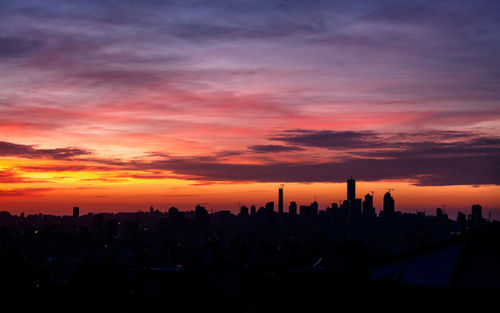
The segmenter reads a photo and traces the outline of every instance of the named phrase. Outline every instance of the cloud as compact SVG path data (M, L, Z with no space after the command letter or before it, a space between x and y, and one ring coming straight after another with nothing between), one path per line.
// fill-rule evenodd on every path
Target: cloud
M52 191L56 189L50 188L19 188L17 189L0 189L0 197L20 197L33 196L37 196L46 192Z
M381 143L382 141L377 134L371 131L340 131L322 130L318 131L312 130L291 130L282 133L270 138L272 140L282 141L291 144L308 147L317 147L331 149L347 149L372 147L376 143Z
M280 22L272 22L264 24L257 24L250 26L235 23L231 24L197 23L182 23L170 25L168 29L171 34L183 39L196 41L207 40L253 40L263 40L291 36L307 34L314 34L325 30L321 23L309 24L292 21L282 21Z
M313 164L307 162L260 164L238 164L211 162L198 162L191 159L175 159L156 162L142 165L146 167L159 170L168 170L181 175L188 175L197 180L220 181L287 182L342 182L348 177L353 176L362 181L397 180L406 180L413 181L418 185L475 185L493 184L500 185L500 174L498 161L500 154L495 155L461 156L450 159L439 156L415 156L411 158L378 159L374 158L348 158L338 162L325 162Z
M413 181L416 185L465 185L500 184L500 138L468 132L436 131L402 135L367 132L295 131L286 132L291 137L279 136L280 140L290 141L303 147L321 147L329 150L333 149L342 150L348 148L356 148L334 161L314 162L307 160L291 162L274 162L259 164L249 164L222 162L212 157L168 157L162 160L136 164L139 168L153 170L167 170L177 174L190 176L199 180L218 181L299 182L344 182L345 177L354 176L360 180L371 181L400 179Z
M70 147L65 148L45 149L38 149L31 145L16 144L8 142L0 141L0 156L16 157L36 159L39 158L45 159L46 158L51 159L64 160L73 158L79 156L89 155L92 154L88 150Z
M257 153L270 153L285 152L300 151L305 149L299 147L293 146L276 145L270 144L272 145L252 145L248 147L250 149Z
M246 154L220 152L210 155L188 156L178 156L161 153L148 153L142 158L137 157L130 160L107 159L92 156L87 159L84 154L78 158L72 158L73 154L60 154L61 149L39 150L27 145L8 144L9 149L5 149L3 154L34 157L47 157L63 159L64 163L42 166L23 166L18 169L25 171L85 171L92 172L105 171L109 173L104 179L177 179L192 180L200 183L209 182L340 182L351 176L363 181L394 180L405 180L412 181L417 185L467 185L500 184L500 138L482 133L466 131L424 131L413 133L388 133L348 131L312 130L290 130L274 135L271 139L293 143L295 146L273 145L255 145L248 147L256 152L269 154L302 150L304 154L303 158L286 161L274 161L270 158L263 159ZM4 172L0 177L6 181L19 179L9 172ZM317 154L326 155L321 159L316 159ZM316 148L323 148L326 153L318 152ZM98 181L103 179L95 178L88 181ZM81 149L71 148L77 151L86 151Z
M0 183L6 184L19 183L32 182L32 181L24 177L18 175L18 174L11 170L0 170Z
M30 54L39 50L43 45L40 40L33 40L20 37L0 37L0 59L5 58L18 58L30 55Z

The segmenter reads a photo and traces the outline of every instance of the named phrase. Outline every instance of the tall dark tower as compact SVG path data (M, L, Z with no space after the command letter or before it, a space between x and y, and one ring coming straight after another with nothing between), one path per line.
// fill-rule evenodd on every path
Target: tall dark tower
M395 212L395 203L394 199L391 194L389 189L389 191L384 195L383 209L384 215L384 217L390 216L393 216Z
M289 209L289 214L292 215L297 215L297 206L296 202L290 202Z
M369 217L375 216L375 211L373 205L373 195L369 194L365 194L365 199L363 203L363 215Z
M472 207L472 229L476 229L479 227L483 220L482 213L482 206L478 204L473 204Z
M283 213L283 206L284 208L283 199L283 190L284 186L282 183L279 187L279 195L278 208L278 212L281 216Z
M74 218L78 218L79 216L79 207L73 207L73 216Z
M353 202L355 198L355 181L351 176L351 178L347 180L347 200Z

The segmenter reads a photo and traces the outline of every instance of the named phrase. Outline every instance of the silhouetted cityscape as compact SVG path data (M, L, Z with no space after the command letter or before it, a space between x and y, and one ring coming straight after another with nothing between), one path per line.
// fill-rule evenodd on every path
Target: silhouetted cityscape
M387 292L399 298L383 307L397 310L404 301L415 301L414 297L439 298L456 301L456 295L471 295L470 287L485 294L498 291L500 287L500 254L498 248L500 241L500 222L485 220L480 204L472 205L470 212L459 212L455 221L451 220L442 208L437 208L435 215L403 213L396 210L396 202L390 190L383 195L383 207L377 217L373 193L365 194L363 200L356 197L356 181L351 177L347 182L347 199L321 210L316 201L306 206L291 202L286 213L284 207L284 185L279 185L277 212L273 200L262 206L241 206L238 216L228 211L209 212L201 203L193 211L183 212L172 206L166 213L151 207L149 212L81 214L77 206L66 216L12 214L0 211L0 266L3 294L28 294L33 297L57 293L67 300L80 295L108 299L120 299L122 305L144 308L143 299L155 299L170 311L247 311L302 310L305 306L327 305L331 296L339 310L369 308L369 302L356 302L358 297L375 302ZM460 301L444 304L440 309L463 308ZM413 303L419 311L426 308ZM190 302L190 297L198 298L198 302ZM484 307L468 303L473 308Z

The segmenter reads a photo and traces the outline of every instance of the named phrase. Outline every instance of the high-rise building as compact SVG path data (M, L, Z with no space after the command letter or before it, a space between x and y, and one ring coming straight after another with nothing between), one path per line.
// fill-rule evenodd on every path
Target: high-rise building
M267 203L266 202L265 209L266 213L271 214L274 212L274 202L272 201Z
M73 207L73 216L74 218L78 218L79 216L79 207L75 206L77 207Z
M312 215L318 215L319 210L319 206L317 202L315 200L310 206Z
M195 208L195 214L196 218L203 218L208 217L208 211L201 205L197 205Z
M353 201L355 198L355 181L351 176L351 178L347 180L347 200L349 201Z
M240 216L248 216L249 214L249 209L248 207L243 205L243 206L240 207Z
M443 210L440 208L436 208L436 217L440 219L444 218L443 217Z
M462 234L465 234L466 230L466 216L464 213L460 212L458 212L457 215L457 225L458 229L457 231Z
M339 208L338 204L334 202L335 203L332 203L331 207L334 213L339 209Z
M471 227L472 229L476 229L479 227L483 220L482 213L482 206L478 204L473 204L472 206L472 210L471 219L472 217L471 223Z
M255 205L253 205L250 207L250 211L251 215L257 214L256 213L256 209Z
M292 215L296 215L297 213L297 206L296 202L290 202L289 209L289 214Z
M384 217L393 216L395 212L395 203L394 199L391 194L389 190L384 196L383 207L383 213Z
M281 216L283 213L283 205L284 207L283 200L283 189L284 185L280 185L279 190L279 195L278 208L278 212Z
M374 217L375 215L375 210L373 204L373 195L369 194L366 194L364 199L363 206L363 215L367 217Z

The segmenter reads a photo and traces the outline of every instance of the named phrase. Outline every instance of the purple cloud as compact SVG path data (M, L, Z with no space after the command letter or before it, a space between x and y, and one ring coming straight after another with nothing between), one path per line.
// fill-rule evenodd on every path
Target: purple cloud
M87 150L70 147L66 148L44 149L38 149L33 146L29 145L16 144L8 142L0 141L0 156L10 156L26 158L45 158L62 160L69 159L79 156L88 155L92 154Z
M254 152L259 153L268 153L287 152L300 151L305 149L298 147L294 146L274 145L270 144L272 145L252 145L248 147L248 148Z

